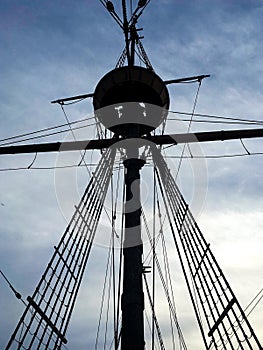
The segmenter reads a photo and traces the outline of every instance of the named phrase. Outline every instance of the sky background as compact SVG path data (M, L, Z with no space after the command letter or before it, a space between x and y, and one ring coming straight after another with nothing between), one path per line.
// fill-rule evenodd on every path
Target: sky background
M65 123L65 118L60 108L49 101L62 97L92 92L100 78L114 67L123 49L123 37L120 29L100 3L96 0L64 1L0 0L0 139ZM262 65L263 2L259 0L189 0L151 0L139 23L144 29L144 46L156 72L164 80L202 74L211 74L210 78L203 81L200 91L196 112L200 113L252 119L262 121L263 82ZM262 155L209 160L201 164L202 169L191 182L186 166L182 166L180 181L183 192L192 204L202 230L241 303L245 307L262 287L263 261L262 257L263 227L262 208L263 202ZM57 177L55 170L22 170L18 171L0 171L0 268L24 297L32 293L66 225L67 214L61 204L66 197L69 213L77 202L70 202L71 195L58 189L58 182L66 181L66 173ZM68 348L82 350L94 320L90 321L86 316L92 313L84 301L91 299L95 291L88 277L83 284L79 302L73 318ZM23 310L23 305L15 298L5 282L0 275L0 349L4 348ZM171 102L170 110L191 112L197 86L190 84L169 86ZM217 155L246 153L239 140L202 145L202 152L206 155ZM11 156L0 156L0 169L29 166L35 155L15 155ZM83 118L92 112L92 102L88 100L67 109L71 121ZM263 318L262 300L249 318L259 338L263 342L262 322ZM185 335L189 337L189 347L199 350L203 348L197 332L192 329L192 321L184 323ZM218 130L230 128L249 128L245 125L222 125L203 123L193 123L191 130ZM33 166L54 166L58 160L56 155L38 155ZM243 141L250 152L263 152L263 143L261 139ZM183 125L172 120L167 123L167 132L178 132ZM66 135L62 134L36 141L45 142L63 139ZM80 174L77 181L79 193L86 182ZM101 256L107 251L103 248L96 247L96 255ZM91 265L91 275L103 273ZM189 319L190 311L186 306L184 320ZM90 128L89 138L95 137L94 129ZM168 155L177 155L178 151L173 148ZM118 12L120 1L113 1ZM88 337L88 348L92 348L92 342ZM176 170L176 161L169 163ZM175 118L177 114L170 114L169 118ZM178 299L178 305L185 304Z

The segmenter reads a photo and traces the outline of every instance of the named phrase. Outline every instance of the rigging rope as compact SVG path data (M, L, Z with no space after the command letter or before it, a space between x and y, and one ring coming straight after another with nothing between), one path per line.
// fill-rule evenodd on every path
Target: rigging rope
M154 318L155 300L155 286L156 268L154 256L156 255L156 196L157 192L156 185L156 176L154 172L153 173L153 186L154 190L153 201L153 228L152 237L153 246L152 251L153 249L152 264L152 304L153 308L152 313L152 350L154 350L154 326L155 322Z
M163 223L161 219L162 216L160 208L160 204L157 190L156 181L156 174L157 173L153 172L154 178L154 209L156 204L157 205L159 222L160 226L160 231L159 229L162 245L162 255L164 258L165 280L168 292L171 293L171 297L174 310L176 310L175 305L174 293L173 291L171 277L169 264L167 251L163 232ZM155 261L154 256L156 255L155 250L156 243L155 242L155 228L154 226L152 237L152 242L153 264L153 275L154 277L155 268ZM175 349L174 332L172 320L172 312L170 308L169 307L169 312L171 329L172 337L173 349ZM154 293L155 287L154 278L153 279L153 291L152 293L154 297ZM154 220L153 222L155 227L155 210L154 212ZM146 217L143 211L144 221L146 221ZM170 288L170 292L169 291L169 286ZM154 307L154 302L153 305ZM180 334L179 337L180 339Z
M32 297L27 298L28 304L5 350L14 349L14 345L17 344L17 350L25 347L31 349L38 345L38 349L54 349L66 343L65 335L73 310L82 279L91 249L99 219L102 209L114 163L115 153L115 149L109 149L103 155L93 176L74 214L51 259Z
M111 290L111 286L112 274L109 275L108 289L107 304L106 317L106 321L104 337L104 350L106 350L107 338L108 325L109 317L110 300ZM111 266L113 262L114 261L111 261Z
M50 133L43 135L31 138L27 138L20 140L15 140L24 137L29 136L40 133L57 129L68 126L68 123L55 126L45 128L26 133L24 133L5 138L0 140L1 146L30 140L35 139L52 136L53 135L70 131L70 129L62 130L56 133ZM233 124L241 124L262 125L263 122L255 119L242 118L230 117L214 115L204 114L200 114L194 113L193 116L196 117L205 118L220 119L220 121L210 121L212 120L199 121L192 118L192 122L220 123ZM85 118L74 121L68 122L72 125L81 123L86 122L90 120L94 120L94 116ZM179 114L192 116L192 113L175 111L170 110L169 113ZM83 128L96 125L96 123L92 123L81 127L71 129L76 130ZM178 121L178 119L174 118L168 118L168 121L174 121L172 120ZM10 142L12 139L17 141ZM185 121L190 121L190 119L186 119ZM10 141L7 143L3 143L6 141ZM227 122L222 122L225 120Z
M152 313L154 322L156 329L159 342L160 348L164 350L166 350L165 349L162 336L160 327L156 316L153 302L150 294L150 290L148 284L145 274L143 274L143 276L146 288L147 294L151 308ZM154 333L154 329L152 329L152 333Z
M198 86L196 93L192 110L192 112L191 116L187 130L187 134L190 130L193 118L197 104L199 94L202 81L203 80L200 80ZM190 153L191 155L190 146L187 144L184 144L180 159L179 158L179 162L177 172L175 176L175 181L177 181L177 180L181 166L183 159L184 154L186 146L187 145Z
M235 121L244 122L249 122L247 123L262 125L263 123L263 121L258 120L254 119L231 117L222 116L206 114L194 113L194 114L191 112L185 112L175 111L169 110L169 113L186 115L191 116L192 116L192 114L196 117L207 118L218 119ZM172 119L170 120L178 120L176 119L170 118Z
M74 133L71 127L71 125L68 117L64 109L63 105L60 105L66 120L68 124L70 130L72 134L74 141L77 141ZM89 176L91 176L91 173L88 167L84 158L85 154L85 151L83 154L82 151L79 151L79 152L81 156L81 160L85 165L88 172Z
M18 135L0 140L0 142L2 142L0 146L11 145L19 143L26 141L44 138L59 134L64 133L71 131L70 129L66 129L44 134L45 135L34 136L17 140L15 139L18 139L24 136L29 136L35 134L40 133L46 130L53 130L67 125L68 127L68 124L61 124L61 126L52 127L40 130ZM96 125L96 123L90 123L92 124L88 124L81 126L70 128L73 130L78 130L86 128L92 126ZM83 123L83 120L79 120L81 121L72 122L69 124ZM89 118L86 120L91 119L95 119L93 118ZM9 141L10 140L15 140L13 141ZM4 142L4 141L8 141L8 142Z
M66 126L68 126L68 123L64 124L56 125L58 126L49 127L41 129L26 133L20 134L2 139L1 138L0 142L2 142L10 140L27 136L43 132L52 130ZM88 121L89 120L94 119L94 117L88 117L90 118L86 118L80 119L76 121L70 122L70 126L71 125ZM65 130L68 131L70 130ZM94 125L93 123L92 125Z
M95 166L98 164L92 163L86 163L86 165L84 165L77 163L79 164L72 164L60 166L49 166L44 167L38 166L40 167L27 166L11 168L0 168L0 172L18 171L25 170L49 170L60 169L73 168L90 166ZM184 156L181 158L186 159L223 159L234 158L252 156L262 156L263 152L252 152L250 150L248 154L248 152L244 153L227 154L219 155L206 155L200 156L192 154L191 156ZM182 155L178 156L167 155L164 159L180 159ZM117 168L113 168L113 171L117 171L119 169ZM152 166L150 165L146 165L147 167ZM107 218L110 220L110 217ZM109 216L108 212L107 215Z
M257 302L255 304L247 314L248 317L254 310L259 303L263 298L263 288L262 288L251 301L247 306L244 311L247 311L249 307L253 304L254 301L258 298ZM259 298L260 293L261 295Z
M117 200L118 191L117 190L118 186L117 185L116 192L116 200L115 202L116 206L114 205L113 190L113 176L111 176L111 199L112 219L112 228L111 232L112 246L112 260L111 264L112 268L113 290L113 319L114 325L113 323L114 335L114 340L115 350L116 348L117 337L116 328L116 284L115 265L115 249L114 238L116 230L115 227L116 212Z
M112 229L107 261L102 295L101 300L100 312L97 330L95 345L95 350L100 346L99 341L99 337L102 319L102 316L105 303L105 299L107 299L106 312L106 323L104 335L104 343L103 347L105 348L107 344L107 333L109 321L109 313L111 293L111 287L113 291L113 339L110 348L114 345L114 349L118 350L119 342L120 338L118 329L120 320L119 314L120 304L120 296L121 268L122 268L121 259L122 255L120 255L119 260L119 277L117 280L117 296L116 293L116 280L115 271L116 267L115 250L115 238L119 239L116 230L116 221L117 204L119 192L120 178L120 173L121 167L119 164L117 177L116 182L116 188L114 189L113 183L113 179L111 176L111 213L112 211L111 225ZM108 298L105 297L106 293L106 286L108 290ZM114 194L115 189L116 190L115 197Z
M250 152L248 153L233 154L215 155L209 155L199 156L195 155L187 156L183 156L183 159L215 159L232 158L248 156L252 156L263 155L263 152ZM165 156L166 159L179 159L182 157L180 156Z
M26 141L34 140L43 138L53 136L58 134L65 133L70 131L83 129L88 127L96 125L96 123L92 123L90 124L73 128L62 130L46 134L32 137L27 138L19 140L6 142L1 144L0 147L3 146L12 145ZM13 138L9 138L7 139L11 139Z
M238 346L242 349L248 349L253 350L262 348L255 334L223 273L210 249L210 245L206 241L193 217L168 168L160 152L156 147L152 147L153 158L156 169L158 169L158 178L162 183L161 191L164 201L167 199L167 210L170 220L170 226L189 292L206 349L210 349L213 343L217 349L219 345L226 349L233 349ZM206 321L208 340L205 334L204 329L199 316L197 305L193 296L193 289L190 284L189 280L189 276L186 272L182 255L182 250L189 269L190 276L194 283L194 289L198 296L199 303ZM181 249L178 244L178 238L180 239ZM227 332L229 327L232 333ZM211 341L209 346L208 343L209 337ZM174 228L178 231L176 235Z
M176 312L175 307L174 308L175 303L173 299L173 294L171 297L170 294L169 289L167 285L164 277L162 271L161 265L158 258L157 254L155 253L156 254L152 257L154 258L157 269L165 294L168 304L170 312L171 311L173 318L173 320L177 329L180 341L183 346L183 349L187 350L187 348L181 328L178 321ZM146 218L144 211L142 211L142 215L144 222L148 239L150 243L152 251L153 251L153 243L151 235Z
M121 296L121 288L123 273L122 265L123 263L123 246L124 240L125 220L125 214L124 216L125 210L125 181L123 181L122 198L122 203L121 214L122 212L121 219L121 232L120 239L119 260L119 264L118 279L118 283L117 290L118 288L117 295L117 309L116 313L117 325L116 333L122 332L121 331L119 323L120 316Z
M172 301L174 310L176 310L175 303L174 293L171 280L171 277L169 264L167 252L166 245L163 233L163 229L161 233L161 238L162 248L164 260L164 269L166 285L168 285L168 289L170 287L171 301ZM175 349L174 335L174 331L172 321L172 313L170 309L169 310L170 321L172 337L173 345L173 349Z
M106 287L108 275L108 271L110 270L110 264L111 250L111 246L109 246L107 260L106 266L106 270L104 278L102 293L100 307L99 317L97 330L96 335L95 346L95 350L99 349L98 348L99 342L99 336L101 323L103 311L104 301L105 299ZM112 237L111 238L112 240Z
M71 131L73 137L76 142L76 138L72 128L71 127L69 119L67 115L63 106L64 105L60 105L66 120L68 124ZM84 164L90 177L91 177L91 172L84 158L85 154L85 151L83 155L81 151L79 151L79 152L81 156L81 162L83 161ZM106 214L108 218L109 222L111 222L111 220L110 216L105 207L104 205L103 208L103 209ZM101 154L103 154L103 150L101 150ZM99 121L97 124L97 126L99 122L99 126L100 125ZM102 131L101 132L103 135Z
M0 273L3 277L9 286L12 291L16 297L16 298L21 300L22 299L22 295L18 292L17 291L13 286L10 281L9 281L5 275L2 271L1 269L0 272Z
M104 336L104 348L106 347L107 341L107 333L108 325L110 294L111 294L110 290L113 289L113 329L114 333L113 342L116 350L118 346L118 333L117 329L118 325L118 321L116 313L117 311L116 292L116 288L115 265L116 265L115 258L115 243L114 245L115 237L119 238L117 235L115 225L116 214L119 189L120 171L120 165L117 177L115 201L114 198L113 180L111 176L111 193L112 219L111 223L112 229L110 242L106 266L106 271L104 279L103 290L101 298L101 302L99 318L96 337L95 345L95 349L97 349L99 345L99 336L101 325L103 311L106 292L106 287L108 282L108 293L106 311L106 326Z
M212 120L201 120L195 119L193 118L192 120L188 119L169 118L168 119L167 117L166 121L181 121L185 122L198 123L214 124L227 125L253 125L262 126L263 124L263 123L259 121L257 122L239 121L230 121Z

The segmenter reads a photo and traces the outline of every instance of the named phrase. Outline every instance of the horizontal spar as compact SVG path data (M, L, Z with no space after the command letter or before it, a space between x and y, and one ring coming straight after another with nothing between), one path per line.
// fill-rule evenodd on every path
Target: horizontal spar
M153 136L147 138L148 140L160 145L167 144L191 143L198 142L202 142L221 141L237 139L250 138L256 138L263 137L263 129L243 129L239 130L231 130L211 131L207 132L187 133L167 135Z
M76 151L81 150L100 149L107 148L116 142L116 139L104 139L100 140L85 140L81 141L63 142L48 143L40 144L31 144L25 145L0 147L0 154L7 154L30 153L46 153L53 152Z
M53 104L55 103L62 104L62 106L65 102L69 102L72 101L85 99L91 97L95 96L94 95L94 93L88 93L90 94L86 94L74 96L65 98L58 99L50 102Z
M150 136L140 138L141 141L152 142L159 145L170 144L190 143L199 142L223 141L232 139L255 138L263 137L263 129L242 129L240 130L235 130L202 132L166 135ZM123 146L124 139L118 138L113 138L109 139L91 140L65 142L60 142L40 144L33 144L14 146L4 146L0 147L0 154L38 153L59 152L98 149L107 148L118 142L122 142L122 148Z
M164 81L165 84L167 85L171 84L180 83L191 81L200 81L207 77L210 77L210 75L200 75L198 76L194 76L182 78L180 78L169 80ZM56 103L64 105L63 104L66 102L85 99L94 96L94 93L87 93L89 94L85 94L73 96L65 98L61 98L56 100L51 101L52 104Z
M199 81L199 82L203 80L205 78L210 77L210 75L197 75L199 76L194 76L182 78L180 78L169 80L164 81L164 82L166 85L178 83L191 82L195 81Z

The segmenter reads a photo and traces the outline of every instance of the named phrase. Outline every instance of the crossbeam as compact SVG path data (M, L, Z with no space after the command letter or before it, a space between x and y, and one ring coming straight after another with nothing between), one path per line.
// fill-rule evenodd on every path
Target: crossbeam
M67 340L56 327L48 317L41 309L29 295L27 298L27 299L29 303L38 313L42 318L43 319L44 319L47 324L52 330L62 341L65 345L67 342Z
M57 103L62 105L66 102L70 102L70 101L86 99L86 98L93 97L94 95L94 93L88 93L90 94L86 94L78 95L70 97L62 98L55 100L51 101L52 104Z
M165 135L149 136L141 137L140 141L152 142L158 145L179 144L201 142L221 141L248 138L258 138L263 137L263 129L261 128L256 129L226 130L206 132L188 133ZM9 154L34 153L63 152L68 151L88 150L97 149L99 150L107 148L118 142L126 140L123 138L114 138L109 139L89 140L78 141L37 144L32 144L13 146L0 146L0 155Z
M220 316L213 326L210 330L208 334L209 337L211 337L215 331L219 326L223 320L226 316L227 314L231 309L236 301L234 297L229 303Z
M200 81L204 79L205 78L210 77L210 75L197 75L199 76L194 76L182 78L180 78L169 80L164 81L165 84L168 85L172 84L188 82L195 81ZM52 105L53 104L57 103L62 105L66 102L72 102L70 101L80 100L93 97L94 95L94 93L87 93L89 94L85 94L62 98L55 100L51 101Z
M209 75L197 75L199 76L194 76L182 78L180 78L169 80L164 81L164 82L166 85L180 83L195 81L201 81L205 78L207 78L211 76Z

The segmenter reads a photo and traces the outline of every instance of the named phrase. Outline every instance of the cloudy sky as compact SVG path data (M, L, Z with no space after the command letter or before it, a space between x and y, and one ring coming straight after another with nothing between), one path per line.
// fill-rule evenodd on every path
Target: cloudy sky
M0 90L0 139L65 123L65 117L59 107L52 105L49 101L62 97L92 92L102 76L114 67L124 46L122 33L98 0L62 1L0 0L0 43L1 47L0 64L1 77ZM164 80L202 74L211 74L210 78L202 82L196 113L262 121L263 82L262 65L263 2L259 0L189 0L151 0L140 21L140 25L144 28L144 46L155 70ZM201 228L241 303L244 308L263 287L262 275L263 267L262 251L263 233L262 207L263 203L262 166L262 154L230 158L208 159L202 163L202 172L194 174L195 179L190 182L187 164L182 165L180 180L183 192L192 205ZM76 202L70 203L67 209L62 207L63 198L71 196L58 190L58 182L66 181L64 175L57 178L54 170L37 170L1 171L8 168L27 167L32 163L35 155L16 155L12 156L0 156L0 268L24 297L32 293L52 253L52 248L58 241L66 226L66 221ZM86 340L90 349L95 340L82 336L89 333L96 316L88 318L88 314L94 314L94 305L89 309L85 302L95 293L86 279L70 331L69 349L84 349ZM0 275L0 296L1 310L0 333L0 348L4 347L22 312L23 306L13 295ZM191 112L197 87L192 84L170 86L171 111ZM222 155L245 154L246 150L239 140L201 146L204 155ZM86 117L92 112L91 100L67 108L68 115L71 121ZM248 318L262 343L263 302L261 301ZM190 130L212 130L248 128L248 125L218 124L194 122ZM203 349L197 332L191 322L183 324L189 348ZM56 164L57 156L38 155L34 162L34 167L51 167ZM173 120L177 115L170 112L166 132L180 132L186 125ZM260 139L243 141L250 153L263 151L263 143ZM34 141L41 142L61 140L66 136L62 134ZM102 256L107 251L97 246L95 255ZM94 266L86 276L102 273ZM83 173L78 175L79 188L84 186ZM168 156L178 155L182 151L171 148ZM169 158L169 163L176 172L177 161ZM89 128L88 138L95 137L94 128ZM95 162L98 156L94 154L88 161ZM188 321L190 309L186 308L184 312ZM118 12L120 1L113 1ZM81 159L78 154L75 164ZM74 160L67 158L71 165Z

